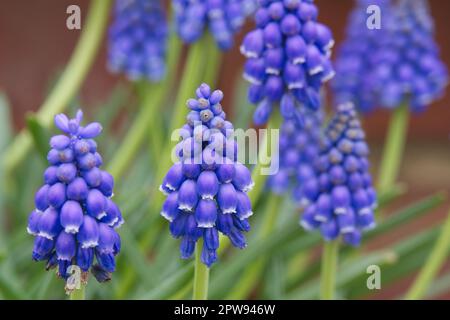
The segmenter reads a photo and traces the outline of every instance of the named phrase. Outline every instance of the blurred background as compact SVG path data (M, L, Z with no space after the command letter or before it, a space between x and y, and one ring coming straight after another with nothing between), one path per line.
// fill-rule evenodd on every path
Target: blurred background
M88 10L88 0L41 0L37 1L17 0L0 0L0 91L5 93L12 107L14 127L17 131L24 126L26 112L37 110L43 101L52 83L69 59L73 49L80 34L79 30L68 30L65 25L67 16L66 7L72 4L80 5L82 12L82 24ZM412 117L410 127L406 152L399 179L408 186L408 194L392 205L394 209L438 190L450 191L450 95L448 89L444 98L431 105L424 114ZM79 94L79 103L83 106L94 106L107 99L114 88L126 79L109 74L106 68L106 39L104 39L102 49ZM343 37L348 15L353 5L353 0L316 0L320 10L320 21L328 25L333 31L338 47ZM431 10L435 22L436 32L436 39L441 49L441 56L450 68L450 44L449 40L450 24L450 1L430 0ZM219 86L225 93L224 108L232 103L235 84L239 81L244 60L237 50L232 50L223 60ZM388 112L378 111L363 119L372 152L372 162L375 169L379 159L388 122ZM395 234L371 244L374 248L383 246L393 240L442 220L448 211L448 205L444 205L405 227L396 230ZM385 298L394 297L408 285L413 277L408 277L374 297ZM246 30L244 30L235 43L239 44ZM245 29L250 30L253 22L249 22ZM450 298L449 293L439 297Z

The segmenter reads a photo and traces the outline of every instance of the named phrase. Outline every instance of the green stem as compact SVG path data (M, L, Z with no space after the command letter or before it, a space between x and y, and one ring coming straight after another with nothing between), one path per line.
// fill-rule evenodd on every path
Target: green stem
M147 88L144 95L140 111L120 146L113 157L107 169L116 179L122 176L128 166L135 157L138 152L140 147L147 136L154 127L154 123L160 121L156 113L161 111L160 109L175 77L176 70L181 44L176 36L172 36L169 42L168 71L166 78L161 82L153 85Z
M193 294L193 300L207 300L208 295L209 275L209 268L201 262L201 255L203 244L203 240L198 240L196 245L195 260L195 271L194 275Z
M322 300L330 300L334 299L335 291L336 276L338 257L338 252L339 244L336 240L334 241L326 242L324 243L322 259L321 277L320 286L320 296Z
M405 298L409 300L417 300L425 297L430 286L433 280L438 273L440 268L443 266L448 255L450 244L450 211L442 229L440 236L436 242L434 246L426 263L420 272L412 286L407 293Z
M83 284L81 284L80 289L77 289L73 290L70 294L70 300L85 300L85 285Z
M397 179L403 154L405 147L406 137L408 128L409 116L409 108L407 103L406 103L396 109L392 115L387 136L386 138L381 165L378 184L378 188L380 192L384 192L390 190L394 185Z
M48 128L52 125L53 118L56 114L63 111L74 96L78 91L92 65L101 43L101 40L107 24L111 0L93 0L90 7L88 17L77 45L67 66L58 82L37 113L37 119L44 128ZM28 131L24 128L16 137L5 152L4 164L6 172L11 172L24 160L32 146L32 140Z

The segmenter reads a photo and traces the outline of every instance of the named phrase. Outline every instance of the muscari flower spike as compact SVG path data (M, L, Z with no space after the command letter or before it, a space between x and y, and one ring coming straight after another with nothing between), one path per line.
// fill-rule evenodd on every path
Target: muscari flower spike
M109 31L109 41L108 64L110 70L115 73L123 73L132 81L144 79L154 82L160 81L165 75L166 67L165 63L167 47L168 27L163 7L160 0L116 0L114 15L114 21Z
M97 144L93 139L101 133L102 129L101 125L95 122L84 126L80 126L84 114L79 110L74 119L69 119L65 114L60 114L55 117L55 124L64 134L53 136L50 141L51 149L47 156L49 166L43 174L44 184L35 194L35 209L30 213L27 231L35 237L32 258L36 261L47 261L47 270L58 266L58 275L66 280L70 275L69 266L78 266L84 273L90 270L100 283L109 279L115 268L115 257L120 251L120 236L115 230L124 223L119 207L112 201L114 182L113 177L108 173L100 169L102 158L97 151ZM93 266L94 259L98 262Z
M279 104L281 113L286 120L294 119L296 121L303 122L303 105L313 110L317 110L320 106L320 97L319 92L323 84L334 76L334 72L330 59L331 52L334 42L330 29L317 21L318 9L312 0L259 0L260 6L255 15L256 29L247 34L241 47L241 51L247 58L244 70L244 76L251 84L248 93L250 102L258 105L254 115L254 122L259 125L266 123L270 116L274 105Z
M208 27L218 46L222 50L228 50L233 46L234 36L240 29L243 25L247 17L253 13L256 7L256 0L173 0L173 5L177 32L180 38L185 42L191 44L195 42L201 38L206 28Z
M280 128L279 151L280 149L279 162L279 169L277 173L269 177L268 182L269 189L276 194L280 195L288 191L292 191L293 198L302 208L304 199L303 190L303 183L309 179L315 174L313 164L319 155L321 138L321 128L323 120L323 115L321 110L307 112L304 116L304 124L300 127L297 122L292 120L285 120Z
M203 237L203 247L201 257L201 261L209 267L217 260L217 250L219 246L219 232L227 236L235 247L242 249L246 247L246 240L243 234L251 229L248 219L253 213L251 203L247 193L253 186L250 172L247 167L237 161L237 144L233 135L233 124L227 120L220 104L224 94L219 90L212 91L208 84L202 84L196 91L196 99L187 100L187 106L191 110L187 117L187 122L180 131L181 140L176 147L177 162L170 168L159 189L167 195L160 214L170 222L170 231L173 237L181 238L180 251L182 259L186 259L192 256L197 241Z
M421 112L430 104L442 95L448 82L448 76L446 67L440 58L439 48L434 41L434 26L426 0L379 1L382 9L382 28L378 30L367 30L364 14L368 0L362 0L352 16L350 28L354 30L348 33L348 39L344 44L336 64L339 75L334 84L337 101L354 101L357 105L361 105L363 111L369 111L378 106L390 109L396 108L403 103L408 102L412 111Z
M368 159L369 150L365 140L365 135L353 104L347 103L339 106L336 114L328 125L322 145L320 154L315 163L315 174L303 184L304 203L308 203L303 212L300 223L307 231L319 229L325 241L333 241L341 235L345 243L354 246L359 245L361 240L361 232L375 227L374 213L377 203L376 190L373 188Z

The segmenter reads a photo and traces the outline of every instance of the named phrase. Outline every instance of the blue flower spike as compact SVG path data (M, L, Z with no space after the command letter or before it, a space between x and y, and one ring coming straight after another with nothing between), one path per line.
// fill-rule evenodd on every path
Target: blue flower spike
M194 251L196 242L202 237L204 243L200 260L209 268L217 259L217 250L219 246L219 232L227 236L235 247L242 249L246 247L246 240L243 233L250 231L250 225L248 219L253 213L251 203L247 193L252 189L253 185L250 172L247 167L237 161L237 143L233 134L233 125L227 120L220 104L224 94L219 90L213 90L206 84L201 84L196 91L196 98L187 100L187 107L191 110L187 117L187 123L180 131L181 140L176 147L178 161L171 167L163 180L160 190L167 196L161 211L161 215L170 222L170 232L174 238L181 238L180 249L181 258L186 259L190 258Z
M144 79L153 82L158 82L165 76L166 68L166 58L168 31L168 26L164 10L160 0L116 0L114 14L114 20L109 32L108 68L115 73L124 73L129 80L134 81Z
M84 114L79 110L74 119L69 119L65 114L60 114L55 117L55 125L63 134L53 136L50 141L51 149L48 154L49 167L44 172L44 185L35 193L35 208L30 214L27 230L35 239L32 257L34 261L46 261L48 270L58 266L58 275L62 278L67 280L76 266L80 269L83 281L87 281L88 270L101 282L111 279L111 274L115 269L115 256L120 252L120 236L116 231L124 222L119 207L112 201L114 182L113 177L108 173L100 169L103 160L97 150L97 144L93 139L100 135L102 128L100 124L95 122L82 127L81 122Z
M304 193L309 191L306 183L314 173L314 164L320 152L321 130L323 119L322 111L318 110L316 111L310 111L305 114L303 124L299 126L298 122L291 120L285 120L280 129L280 139L279 147L280 151L279 162L279 171L274 175L269 177L268 184L269 189L276 194L281 195L291 190L293 198L300 207L304 207Z
M377 107L392 109L399 107L403 103L408 102L412 111L419 112L425 110L428 105L442 96L448 81L447 69L440 57L439 49L434 40L434 26L428 5L426 0L402 0L395 2L387 0L359 0L357 6L351 14L347 31L347 38L339 50L336 62L337 76L333 82L336 103L352 101L364 112L372 111ZM381 8L382 14L381 29L370 29L366 26L367 20L366 8L373 3Z
M234 37L244 24L247 17L253 13L256 7L256 0L199 0L195 1L189 0L172 0L175 15L176 29L179 36L184 42L190 44L194 43L200 39L207 28L214 38L217 45L221 50L228 50L234 45Z
M324 83L333 78L334 72L330 59L332 49L334 42L330 29L317 21L318 9L312 0L259 0L260 5L254 16L256 28L247 34L240 48L241 52L247 59L244 69L244 77L251 85L248 92L250 102L258 106L254 114L254 124L261 125L267 122L275 105L280 105L280 111L284 119L303 122L304 106L311 110L317 110L320 106L320 90Z
M303 212L300 223L306 230L319 230L326 241L336 240L341 234L345 243L354 246L359 246L361 239L361 232L375 227L374 212L377 205L377 197L369 170L369 163L368 158L369 150L365 140L365 136L353 104L347 103L339 106L335 115L327 127L319 156L315 162L315 174L310 176L304 183L303 203L307 204Z

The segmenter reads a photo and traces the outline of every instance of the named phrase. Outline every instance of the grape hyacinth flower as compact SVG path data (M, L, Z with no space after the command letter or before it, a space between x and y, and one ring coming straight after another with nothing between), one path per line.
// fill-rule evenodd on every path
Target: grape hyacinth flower
M65 134L53 136L50 141L51 149L48 154L47 158L49 166L44 173L44 185L35 193L35 208L30 215L27 230L31 235L35 236L34 247L32 257L35 261L47 261L47 270L58 266L58 275L66 280L71 274L69 267L76 266L80 268L86 278L90 269L99 282L109 280L115 268L115 257L120 251L120 236L115 230L124 223L122 215L117 205L112 201L114 180L110 174L100 169L103 160L97 150L97 145L93 138L97 137L102 131L101 125L95 122L81 127L83 115L80 109L73 120L62 114L55 116L55 126ZM97 264L93 266L95 258Z
M256 0L198 0L194 1L190 0L173 0L173 5L177 32L180 38L186 43L191 44L195 42L201 38L207 26L218 46L222 50L228 50L233 46L234 36L240 29L243 25L247 17L254 12L256 5Z
M269 177L268 184L270 190L276 194L280 195L290 190L293 190L293 198L302 207L301 201L304 199L303 192L303 183L309 179L314 175L314 169L313 164L318 156L320 149L321 133L320 131L323 120L322 111L309 111L304 117L304 126L299 126L297 122L292 120L285 120L280 129L280 134L279 147L280 151L279 164L279 170L276 174Z
M123 73L132 81L144 79L154 82L160 81L164 77L166 69L165 63L167 47L168 27L163 7L160 0L116 0L114 15L114 21L109 31L109 44L108 61L109 69L115 73Z
M202 84L196 91L196 99L188 99L187 106L191 110L187 117L187 122L180 131L181 140L176 147L177 162L170 168L165 177L160 188L167 196L161 211L161 215L170 222L170 231L173 237L181 239L180 250L182 259L186 259L192 256L197 241L203 237L203 247L200 260L209 267L217 260L217 250L219 246L219 232L227 236L235 247L242 249L246 247L246 240L243 234L251 229L248 219L253 213L251 203L247 193L253 186L250 171L244 165L237 161L237 143L233 136L233 124L227 120L220 104L224 94L219 90L212 91L208 84Z
M334 42L330 29L317 21L318 9L312 0L259 0L260 6L255 14L256 29L247 34L241 47L241 52L247 59L244 69L244 78L251 83L248 93L250 102L258 105L254 115L254 122L259 125L266 123L271 115L273 106L279 104L282 116L287 120L293 119L302 123L303 119L303 105L312 110L317 110L320 106L320 97L319 92L323 84L334 76L334 71L330 59L331 52Z
M322 235L326 241L332 241L342 235L344 242L350 245L357 246L361 240L361 232L375 227L374 213L377 203L377 198L375 190L372 185L372 180L369 170L368 154L369 150L365 140L365 135L353 104L347 103L339 106L336 114L328 125L322 145L320 154L315 163L315 175L303 184L304 201L309 203L303 212L300 223L307 230L313 230L320 229Z
M363 111L369 111L378 106L391 109L399 107L403 103L408 102L412 111L422 111L430 104L441 96L448 82L448 76L446 67L440 58L439 49L433 38L434 34L434 26L426 0L400 0L396 2L379 1L382 5L382 28L378 30L368 30L365 24L364 12L368 2L373 1L361 0L351 18L351 23L348 33L348 38L344 44L337 61L336 66L339 75L336 79L334 86L338 102L347 101L354 101L357 105L361 104Z

